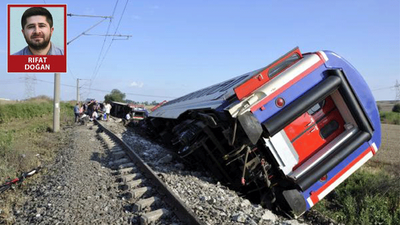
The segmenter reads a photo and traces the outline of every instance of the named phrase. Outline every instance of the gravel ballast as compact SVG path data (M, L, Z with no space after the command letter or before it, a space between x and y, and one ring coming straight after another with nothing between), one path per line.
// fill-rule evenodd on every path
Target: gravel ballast
M16 207L14 210L15 220L16 224L129 224L129 212L125 212L124 207L125 202L119 196L118 184L115 181L110 169L104 166L108 161L105 154L103 144L96 138L96 126L78 126L63 132L70 137L70 144L65 148L60 150L54 164L47 167L47 171L39 184L33 185L26 191L27 197L26 201L20 208Z
M14 207L13 212L15 224L137 224L138 220L134 218L135 214L132 210L132 204L123 198L112 170L109 166L109 158L106 145L99 140L98 127L90 123L86 125L78 125L62 131L69 140L68 146L60 149L53 164L47 165L38 182L33 182L26 191L26 198L23 204ZM141 137L132 130L126 129L119 121L112 120L103 124L119 136L146 161L148 165L159 174L162 180L168 184L175 194L181 198L205 224L308 224L303 219L296 220L278 216L258 205L253 204L248 200L241 197L235 192L215 181L205 171L194 171L181 162L176 157L171 151Z

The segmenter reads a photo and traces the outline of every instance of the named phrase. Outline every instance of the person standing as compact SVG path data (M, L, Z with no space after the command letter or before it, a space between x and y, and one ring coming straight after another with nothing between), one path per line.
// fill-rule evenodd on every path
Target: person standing
M87 108L87 113L90 119L92 119L93 114L94 110L94 100L92 100L88 103Z
M108 101L105 106L104 106L107 118L106 117L106 121L109 121L110 116L110 112L112 107L109 103Z
M77 102L75 106L74 107L75 120L75 124L76 123L79 121L80 111L79 103Z

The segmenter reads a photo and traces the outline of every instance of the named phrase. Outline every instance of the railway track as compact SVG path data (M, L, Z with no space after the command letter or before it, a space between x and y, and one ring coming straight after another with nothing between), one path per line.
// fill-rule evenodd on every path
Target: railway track
M126 129L117 119L110 122L96 125L90 124L75 127L66 133L66 145L60 149L54 163L48 166L48 170L38 183L29 187L24 203L13 208L13 214L6 220L21 224L100 224L172 224L176 225L185 224L227 224L231 225L248 224L261 225L282 223L283 224L302 224L302 220L292 220L280 217L268 210L243 198L239 194L211 178L210 174L199 168L184 163L169 150L138 135L136 129ZM139 155L144 161L144 170L139 164L131 162L130 155ZM148 169L153 170L153 175L146 175ZM157 185L160 179L163 185Z
M103 132L99 134L107 146L114 161L109 163L111 167L115 170L116 181L121 183L120 188L122 192L122 197L128 199L133 205L133 211L137 218L133 218L133 222L139 222L143 225L158 223L163 224L177 223L176 219L183 224L192 224L196 225L204 224L184 202L180 200L178 196L161 180L158 173L148 166L132 148L103 124L97 121L96 123Z
M200 168L191 166L184 162L172 151L139 135L140 128L136 129L127 128L120 123L117 118L112 118L109 122L97 121L99 128L104 131L99 133L100 138L104 140L114 161L110 164L110 168L115 168L116 180L122 181L122 198L129 198L129 211L133 216L133 224L145 223L162 224L227 224L231 225L248 224L260 225L281 223L288 224L308 224L302 218L296 220L276 215L271 211L251 202L236 192L221 184L206 171ZM137 187L144 188L137 191L144 191L146 186L151 189L140 198L132 198L137 181L131 180L132 176L125 173L136 174L142 174L134 180L145 180ZM142 159L143 167L136 165L132 165L131 157ZM147 177L147 170L152 171L153 180ZM152 206L146 204L155 200ZM163 185L154 185L160 181ZM152 214L145 215L152 211L157 211ZM147 215L157 215L151 217Z

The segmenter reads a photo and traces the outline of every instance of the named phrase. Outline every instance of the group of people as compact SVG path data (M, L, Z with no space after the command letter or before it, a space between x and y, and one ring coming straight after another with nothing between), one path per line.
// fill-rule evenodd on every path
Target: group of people
M81 105L78 101L75 106L74 109L75 119L75 123L77 123L84 118L88 118L89 121L98 120L105 120L109 122L111 109L112 107L110 103L101 104L94 100L85 103Z

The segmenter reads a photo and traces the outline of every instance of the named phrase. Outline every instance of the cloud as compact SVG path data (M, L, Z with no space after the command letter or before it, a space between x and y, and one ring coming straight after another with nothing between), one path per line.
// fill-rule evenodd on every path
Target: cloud
M138 15L132 15L129 17L133 20L141 20L141 17Z
M130 85L130 87L136 87L141 88L145 85L144 84L143 82L132 82Z

